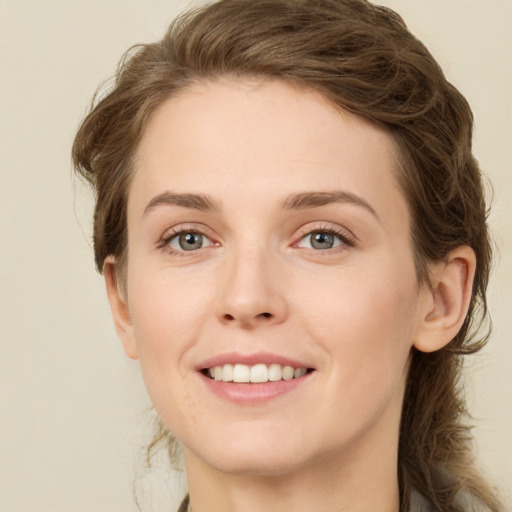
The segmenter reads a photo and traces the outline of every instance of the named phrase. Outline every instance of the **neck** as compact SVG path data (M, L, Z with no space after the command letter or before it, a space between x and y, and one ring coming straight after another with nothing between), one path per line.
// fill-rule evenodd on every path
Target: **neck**
M399 494L397 472L397 442L374 444L362 439L359 448L355 447L350 453L332 453L289 473L277 475L229 474L217 470L185 448L185 460L192 512L259 512L263 510L292 510L296 512L368 512L378 510L382 512L399 512Z

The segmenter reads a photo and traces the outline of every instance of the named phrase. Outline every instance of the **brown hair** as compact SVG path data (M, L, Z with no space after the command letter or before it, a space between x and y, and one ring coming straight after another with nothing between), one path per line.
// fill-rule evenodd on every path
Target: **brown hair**
M475 339L475 333L487 311L485 295L492 253L486 221L487 213L481 174L471 148L473 117L466 100L446 79L428 49L408 31L402 19L392 10L361 0L225 0L187 13L175 20L161 42L134 47L121 62L113 89L94 106L79 129L72 149L75 168L92 184L97 198L94 222L94 244L96 264L100 272L107 256L114 256L121 267L127 262L126 207L132 160L149 117L164 100L196 82L227 75L258 77L288 81L316 90L338 106L362 116L385 128L396 143L399 163L398 181L408 202L412 220L412 239L419 282L428 281L427 263L444 259L451 249L468 244L476 253L477 267L469 313L458 335L443 349L431 354L414 351L404 400L399 449L399 478L402 511L406 512L413 488L423 494L438 512L461 512L467 509L460 497L468 494L485 510L496 512L501 508L495 495L474 470L466 406L459 385L463 355L478 351L487 338ZM169 434L161 430L160 438L171 439Z

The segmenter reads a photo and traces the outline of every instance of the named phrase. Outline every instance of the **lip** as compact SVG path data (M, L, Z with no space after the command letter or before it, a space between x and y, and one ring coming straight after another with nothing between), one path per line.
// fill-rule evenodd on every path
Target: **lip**
M283 366L291 366L295 368L303 368L314 369L310 364L269 352L262 352L251 354L242 354L238 352L231 352L218 355L207 359L195 366L195 370L200 371L211 368L215 366L221 366L225 364L243 364L251 366L261 363L269 365L272 364L279 364Z
M239 405L251 405L262 404L291 392L301 387L312 379L315 372L308 372L304 376L289 380L271 381L264 383L240 383L217 381L206 376L204 370L227 364L244 364L250 366L258 364L278 364L282 366L291 366L295 368L315 369L310 364L285 356L269 352L262 351L254 354L243 354L239 352L227 352L207 359L195 366L196 373L208 390L221 399Z
M196 372L209 391L221 399L239 405L254 405L263 404L272 400L293 392L309 382L313 377L316 372L308 372L304 376L289 380L271 381L264 383L240 383L217 381L209 378L201 372Z

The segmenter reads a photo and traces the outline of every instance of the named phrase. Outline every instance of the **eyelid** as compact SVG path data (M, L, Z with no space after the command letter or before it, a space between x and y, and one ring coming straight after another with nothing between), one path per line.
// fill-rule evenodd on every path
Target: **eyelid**
M300 228L295 239L294 246L298 244L303 238L316 232L325 232L333 234L339 237L344 243L344 245L351 246L355 246L358 241L357 237L348 229L340 226L327 224L325 222L316 225L313 223L308 224ZM321 251L315 250L321 252L326 252L337 248L332 248Z
M176 255L185 256L192 256L203 251L205 249L221 245L216 235L212 234L212 230L203 224L191 222L177 225L167 229L157 242L157 248L166 250ZM308 250L318 253L322 252L327 254L355 246L359 239L347 228L337 225L329 224L325 222L317 223L312 222L305 225L299 229L294 237L294 241L291 245L296 247L305 237L316 232L324 232L332 234L340 238L342 245L333 248L323 249L302 248ZM185 232L196 233L206 237L211 243L209 246L190 251L181 250L177 250L170 247L169 242L174 238Z
M210 247L220 244L214 239L216 238L206 226L196 223L185 223L183 224L179 224L167 229L157 242L157 248L161 249L165 248L175 254L186 255L192 255L192 253L196 253L207 247L193 251L178 250L171 248L169 244L171 240L183 233L194 233L199 234L207 238L211 243Z
M190 253L199 251L202 249L213 246L212 241L209 237L202 233L198 233L190 230L185 230L177 233L167 238L167 245L169 249L178 252ZM195 249L191 249L187 250L179 247L181 241L181 237L185 234L200 237L201 242L201 246ZM177 248L175 243L176 241L178 246Z

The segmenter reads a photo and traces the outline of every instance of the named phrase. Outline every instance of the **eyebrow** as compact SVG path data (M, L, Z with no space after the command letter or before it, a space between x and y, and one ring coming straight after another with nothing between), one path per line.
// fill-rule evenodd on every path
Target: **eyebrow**
M283 201L281 208L284 210L302 210L310 208L315 208L334 203L346 203L355 205L363 208L373 215L376 219L380 221L379 217L373 207L365 200L359 196L350 192L342 191L331 191L327 192L308 192L292 194ZM211 197L205 194L181 193L175 193L167 191L154 197L144 209L143 215L145 215L157 207L163 205L172 206L176 206L203 211L212 211L217 212L221 211L221 205Z
M334 203L346 203L355 205L363 208L373 215L376 219L380 221L379 216L371 205L361 197L352 193L344 191L330 191L328 192L307 192L294 194L286 198L282 206L283 209L301 210L305 209L318 207Z
M194 194L188 193L180 194L167 191L154 197L144 209L143 215L145 215L158 206L164 205L171 206L178 206L203 211L220 211L220 205L213 200L210 196L203 194Z

